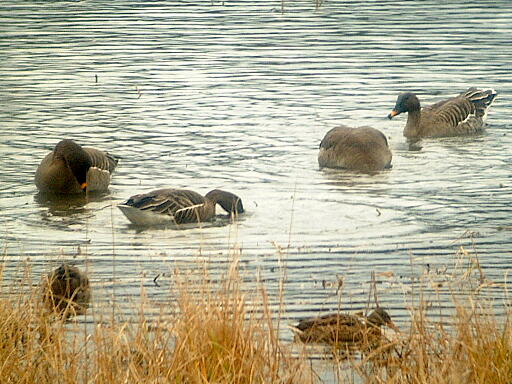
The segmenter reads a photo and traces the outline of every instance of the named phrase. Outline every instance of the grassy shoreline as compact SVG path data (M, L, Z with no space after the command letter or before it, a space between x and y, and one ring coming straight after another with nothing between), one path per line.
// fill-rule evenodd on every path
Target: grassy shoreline
M282 296L277 307L272 304L263 285L247 290L239 269L240 250L235 250L221 279L211 279L206 267L185 271L176 269L172 272L176 299L162 313L161 302L156 310L141 290L141 304L132 304L137 321L127 321L94 313L86 314L93 325L87 327L79 317L66 321L54 317L42 303L41 288L32 276L29 264L23 275L23 290L13 282L6 282L1 271L2 289L0 299L0 382L25 383L269 383L321 383L321 374L308 357L308 348L279 338L285 324L280 320L285 312ZM454 310L449 325L429 318L429 307L432 303L418 294L419 299L411 298L409 326L390 340L386 340L377 348L362 355L346 355L334 347L324 360L336 371L337 383L512 383L512 318L510 309L505 302L505 315L496 316L492 304L478 297L477 288L464 295L454 289L451 297ZM482 276L479 264L471 262L469 268L459 270L465 278L473 272L480 281ZM346 375L348 369L353 375Z

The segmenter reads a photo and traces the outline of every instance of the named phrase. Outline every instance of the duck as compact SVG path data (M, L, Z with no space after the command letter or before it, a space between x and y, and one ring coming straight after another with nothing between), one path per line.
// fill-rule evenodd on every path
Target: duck
M232 193L218 189L211 190L204 196L196 192L185 189L164 188L145 193L132 196L125 202L117 206L132 224L145 226L150 225L198 223L210 220L214 217L217 203L228 213L234 215L240 214L244 212L242 201L238 196Z
M479 89L472 87L457 96L443 100L427 107L421 108L419 99L414 93L408 92L399 94L397 98L395 106L388 116L389 120L402 113L408 112L407 122L404 129L403 134L406 138L411 139L426 137L439 137L458 136L476 134L482 132L486 121L488 110L498 93L493 89Z
M87 192L107 192L111 177L111 175L118 163L118 159L109 153L93 148L83 147L71 139L65 139L58 142L52 151L46 155L40 163L35 174L35 183L39 191L43 193L65 194L77 194Z
M328 344L351 343L366 343L378 340L382 337L381 328L384 324L399 333L398 327L393 322L387 311L382 308L378 307L367 316L361 316L353 314L337 313L332 313L316 317L301 320L298 324L292 327L292 330L300 341L307 343L324 343Z
M66 318L75 315L81 315L86 313L91 297L91 291L88 277L85 273L81 272L79 268L65 263L63 263L56 269L45 276L43 280L43 301L50 310L59 316Z
M388 142L384 134L380 131L371 127L363 127L353 128L342 125L331 129L326 134L320 144L318 159L319 166L322 168L339 168L356 171L365 172L371 172L380 171L391 167L392 154L389 148Z

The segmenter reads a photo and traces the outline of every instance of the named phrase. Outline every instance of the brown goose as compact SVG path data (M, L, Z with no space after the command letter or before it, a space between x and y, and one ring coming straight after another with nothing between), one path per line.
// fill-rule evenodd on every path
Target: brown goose
M421 109L419 99L412 93L403 93L398 96L395 107L388 116L389 120L400 113L408 112L408 117L404 132L405 138L436 137L466 135L481 132L485 123L488 109L497 95L496 91L492 89L482 90L473 87L455 97L447 99Z
M369 127L352 128L344 126L340 126L334 128L327 132L320 144L318 159L320 167L341 168L364 172L371 172L378 171L391 167L392 154L389 148L387 140L383 133L376 129Z
M35 176L35 182L38 189L42 192L46 192L60 194L72 194L81 193L87 190L88 192L98 191L96 192L106 191L110 182L110 176L117 164L118 160L108 153L92 148L82 147L72 140L66 139L59 142L55 147L41 162L37 169Z
M61 316L66 317L84 314L88 308L91 296L89 281L86 275L81 272L78 268L67 264L63 264L54 271L48 274L43 280L43 300L48 307L54 312Z
M345 343L368 343L380 339L381 335L381 326L386 325L394 330L399 331L387 312L381 308L376 308L368 317L339 313L327 314L322 316L302 320L292 329L300 340L304 342L326 343L330 344Z
M215 213L215 207L218 202L226 212L237 215L244 212L242 202L240 198L234 194L217 189L208 192L204 197L194 191L182 189L159 189L148 193L135 195L131 197L124 203L118 206L123 213L133 224L142 225L176 224L195 223L206 221L214 217Z

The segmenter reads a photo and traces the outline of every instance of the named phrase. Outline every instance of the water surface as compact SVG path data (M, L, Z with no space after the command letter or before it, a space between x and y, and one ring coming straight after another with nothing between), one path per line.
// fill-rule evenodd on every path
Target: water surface
M234 247L241 248L240 260L249 281L259 276L274 299L286 269L285 300L287 321L335 309L340 299L344 308L358 310L366 307L372 270L376 273L380 305L386 306L400 325L407 319L405 294L424 273L453 272L460 246L478 256L487 280L502 284L511 266L511 128L510 123L512 10L509 2L403 1L398 8L393 1L329 1L316 11L313 2L286 2L283 14L278 1L172 2L136 1L3 1L0 5L0 72L0 154L0 234L8 271L17 271L23 260L30 259L36 276L66 260L89 270L96 292L96 305L110 301L113 287L118 305L137 298L143 285L148 296L165 304L172 282L170 271L176 266L192 268L198 260L209 260L213 275L222 276ZM190 188L203 194L216 187L240 194L249 213L235 224L222 221L198 228L137 230L114 206L134 194L162 187ZM490 112L487 130L479 136L423 140L417 148L410 148L402 135L405 116L390 121L386 119L399 91L414 91L425 105L458 93L471 86L496 88L499 94ZM115 153L121 159L108 195L53 205L37 198L33 177L38 163L59 140L65 137ZM370 125L385 132L393 152L393 169L374 175L364 175L336 170L319 170L316 160L318 145L326 131L340 123L353 126ZM483 291L490 297L500 297L501 289L496 284ZM344 283L339 297L337 290L340 278ZM159 274L159 286L152 281Z

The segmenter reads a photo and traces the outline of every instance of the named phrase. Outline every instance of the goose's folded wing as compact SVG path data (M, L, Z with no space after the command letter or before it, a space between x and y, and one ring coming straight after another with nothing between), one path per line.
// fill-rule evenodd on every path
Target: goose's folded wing
M116 167L118 163L118 159L113 155L103 151L98 150L94 148L87 147L83 149L89 154L92 161L92 166L112 173Z

